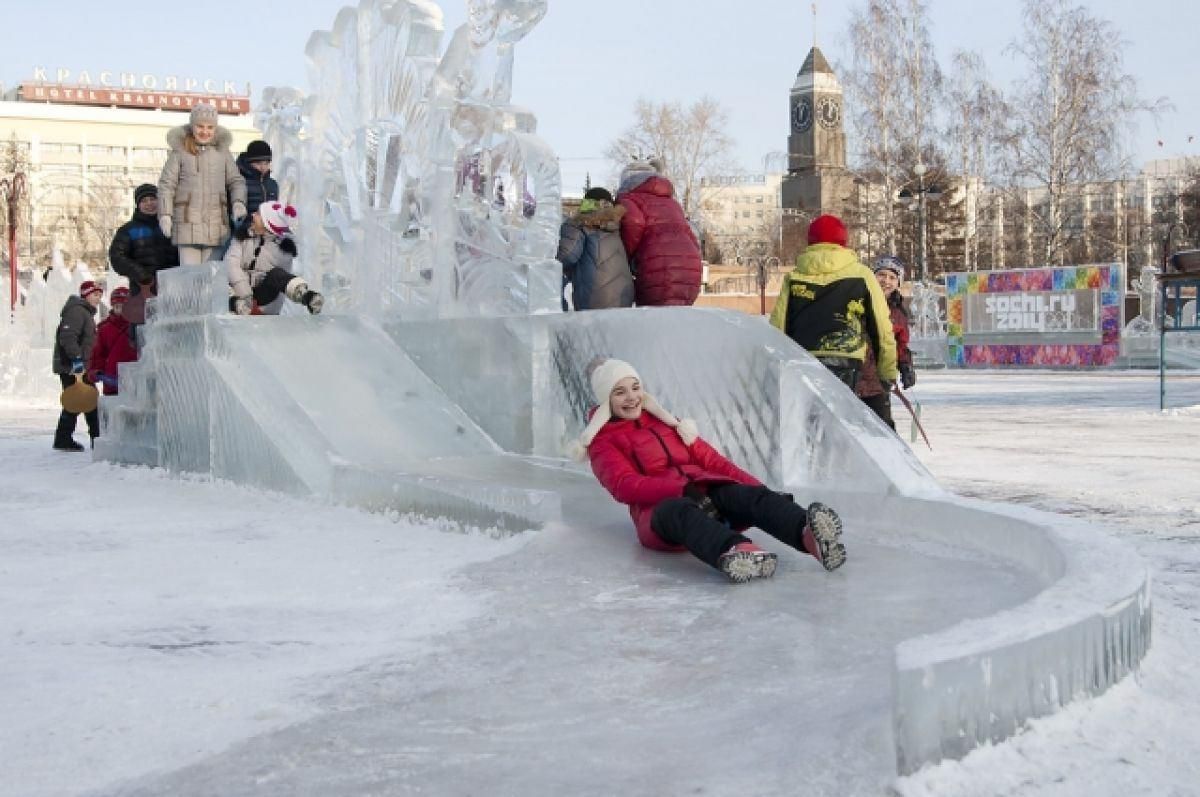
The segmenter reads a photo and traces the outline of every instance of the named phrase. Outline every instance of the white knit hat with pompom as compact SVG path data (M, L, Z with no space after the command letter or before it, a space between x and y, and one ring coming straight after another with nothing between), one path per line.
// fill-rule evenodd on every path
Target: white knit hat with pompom
M591 387L598 405L591 419L578 439L570 444L569 452L573 458L579 461L586 459L588 448L599 431L612 418L610 396L615 386L623 379L631 377L641 382L641 378L633 367L625 361L610 358L605 360L595 367L590 376ZM660 405L650 394L642 392L642 409L675 429L685 444L690 446L698 437L698 430L695 421L690 419L680 420Z

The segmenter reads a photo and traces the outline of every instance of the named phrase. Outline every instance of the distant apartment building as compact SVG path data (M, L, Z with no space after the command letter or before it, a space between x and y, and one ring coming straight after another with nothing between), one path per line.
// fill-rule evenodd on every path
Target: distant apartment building
M70 265L80 259L92 267L105 267L108 244L116 227L128 219L133 209L132 190L138 183L156 183L168 154L166 132L187 122L191 107L202 100L213 103L221 115L221 125L232 133L235 153L257 136L252 124L249 93L227 82L139 74L35 69L33 78L0 93L0 178L22 171L26 182L26 199L19 207L18 248L21 269L47 267L52 249L59 247Z

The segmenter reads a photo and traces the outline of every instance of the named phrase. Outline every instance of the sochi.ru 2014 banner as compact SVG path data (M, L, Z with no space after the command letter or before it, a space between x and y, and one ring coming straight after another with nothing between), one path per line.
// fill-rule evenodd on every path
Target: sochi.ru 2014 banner
M1120 333L1123 326L1124 273L1121 264L1108 264L945 274L949 355L952 366L1103 366L1112 364L1120 355Z

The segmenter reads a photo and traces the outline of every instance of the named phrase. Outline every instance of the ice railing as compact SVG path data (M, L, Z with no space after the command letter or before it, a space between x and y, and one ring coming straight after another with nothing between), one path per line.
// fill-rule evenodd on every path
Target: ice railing
M536 120L530 112L511 105L514 47L545 16L547 0L467 0L468 21L454 32L442 55L443 12L429 0L365 0L340 12L331 31L314 32L307 45L310 90L268 89L257 109L256 122L273 148L282 195L299 208L299 242L307 278L325 289L333 306L376 317L428 318L558 312L562 269L554 259L561 219L560 176L556 154L535 134Z

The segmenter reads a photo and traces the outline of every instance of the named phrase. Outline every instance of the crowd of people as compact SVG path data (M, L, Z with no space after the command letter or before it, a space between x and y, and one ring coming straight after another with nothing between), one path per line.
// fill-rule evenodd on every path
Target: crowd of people
M270 177L271 150L265 142L253 141L235 161L229 151L229 138L210 105L195 107L189 123L168 133L171 151L158 185L137 186L134 216L116 232L110 251L111 266L131 284L112 291L110 312L97 328L94 317L104 289L89 280L64 305L52 362L65 390L79 379L102 385L105 395L118 394L118 364L137 359L136 326L144 321L144 299L154 295L160 270L222 258L230 287L229 310L240 315L277 312L285 298L319 314L324 299L290 270L297 251L292 231L297 211L279 200L277 184ZM790 495L773 491L703 441L694 421L679 419L655 401L631 363L599 357L588 374L596 402L574 454L589 459L596 478L619 503L627 504L640 542L649 549L689 552L737 583L773 576L778 559L742 533L753 525L833 571L847 560L838 513L818 501L802 508ZM784 279L769 322L805 349L894 430L889 401L898 379L906 390L916 379L908 344L908 319L899 288L906 272L901 260L882 256L868 269L848 247L848 232L840 218L822 214L808 226L808 245ZM699 293L702 272L699 243L658 161L634 161L623 170L616 197L604 188L589 188L576 213L562 224L557 258L563 265L563 311L638 306L692 305ZM73 438L78 416L63 408L53 448L70 451L84 450ZM92 441L100 434L97 411L84 412Z
M201 102L192 109L188 123L168 131L169 154L157 184L141 184L133 192L133 216L115 232L109 251L110 268L129 283L111 291L109 313L97 327L95 318L105 289L95 281L87 280L62 308L52 366L66 390L78 381L101 386L106 396L119 393L119 364L138 359L138 327L145 322L145 301L157 294L159 272L179 266L223 260L229 283L231 312L242 315L279 313L284 297L303 306L312 314L320 313L325 299L290 270L298 252L292 232L298 217L294 208L280 201L278 184L271 176L272 148L263 140L251 141L235 161L231 151L232 134L220 124L215 106ZM81 451L85 448L74 439L79 415L63 408L52 447L65 451ZM96 409L84 413L92 443L100 432Z

